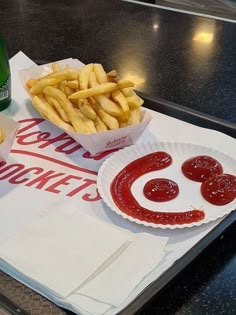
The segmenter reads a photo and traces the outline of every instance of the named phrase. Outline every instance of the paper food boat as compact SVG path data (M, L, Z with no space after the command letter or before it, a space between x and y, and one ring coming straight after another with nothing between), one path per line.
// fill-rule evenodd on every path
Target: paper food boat
M102 152L123 147L128 146L135 143L139 139L149 122L151 121L152 117L144 108L141 114L142 119L140 123L126 127L114 130L105 131L92 134L84 134L76 132L70 132L63 130L70 135L75 141L79 143L88 151L93 155ZM28 90L26 86L26 82L30 79L40 77L51 73L51 67L52 63L38 66L37 65L27 69L22 70L18 73L22 84L27 91L29 95L30 95ZM78 60L70 58L70 59L55 61L63 67L67 65L79 69L85 65Z
M0 128L2 128L4 139L4 140L0 145L0 162L7 159L8 156L12 147L18 130L20 125L19 123L5 115L1 113L0 114Z

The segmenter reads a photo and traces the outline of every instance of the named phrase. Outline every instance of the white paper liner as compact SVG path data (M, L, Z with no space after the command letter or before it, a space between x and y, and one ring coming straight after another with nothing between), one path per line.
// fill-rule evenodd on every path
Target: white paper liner
M3 132L4 140L0 145L0 162L7 159L8 156L12 147L18 130L20 125L19 123L5 115L1 113L0 114L0 127L2 128Z
M105 314L114 315L120 312L136 299L152 282L157 281L157 286L160 277L173 265L176 260L180 259L201 240L216 227L222 223L222 219L197 227L189 229L162 230L158 229L154 230L138 225L137 226L115 214L110 216L106 207L100 203L86 203L73 198L79 210L84 211L104 221L124 227L136 231L141 230L146 231L148 230L156 235L170 237L170 243L168 247L170 254L164 257L162 264L151 272L134 290L119 307L114 307L100 308L101 303L83 296L84 300L61 299L49 292L45 292L33 281L25 281L18 272L12 270L11 266L5 266L1 265L2 270L38 292L58 305L79 314ZM235 139L217 131L201 128L156 112L152 112L153 120L148 127L148 132L145 132L142 138L142 142L151 141L160 141L169 141L188 142L200 144L207 146L212 146L231 155L236 159L235 150ZM7 216L5 219L2 211L0 235L1 239L12 234L25 219L28 219L37 214L38 206L42 203L43 207L58 199L58 195L49 194L45 191L36 189L32 189L33 195L28 193L28 190L22 185L14 185L15 189L11 190L11 184L9 184L9 193L3 196L1 202L1 208L6 210ZM19 68L25 68L30 66L32 62L28 57L20 52L10 60L13 75L14 98L18 100L25 100L25 95L19 85L17 76ZM25 116L25 106L21 106L15 117L19 120L31 117L29 111ZM88 168L95 170L99 161L93 160L91 164L86 164ZM61 158L66 161L68 160L64 153ZM29 160L29 166L34 166L33 161ZM64 201L68 202L68 197L63 197ZM17 162L22 161L19 155ZM15 200L19 201L16 206L14 202ZM32 202L37 206L32 208ZM56 157L56 152L53 152L53 156ZM101 306L105 307L108 305L104 304ZM11 220L14 215L15 220Z
M149 143L132 146L119 151L107 158L100 168L97 181L99 192L102 198L112 211L113 210L124 218L136 223L156 228L171 229L199 226L205 223L211 222L228 214L236 208L236 199L228 204L221 206L212 205L203 198L200 192L200 187L201 183L195 182L188 179L182 174L181 167L182 163L187 159L199 155L208 155L218 160L222 165L225 173L235 175L235 168L236 160L222 152L214 150L214 148L201 146L200 145L174 142L161 142L157 143ZM121 211L115 204L110 192L110 185L114 178L119 172L123 168L132 161L149 153L158 151L164 151L168 153L172 156L173 160L172 164L168 167L162 170L149 173L144 175L135 181L131 188L132 193L138 202L144 207L154 211L169 212L179 212L196 209L202 210L206 213L204 220L188 224L163 225L146 222L132 217ZM180 191L178 196L173 200L166 202L152 202L145 198L143 194L143 188L146 182L157 177L171 179L177 183Z
M98 153L128 146L136 143L136 142L142 134L145 129L152 118L151 114L146 111L142 108L141 118L142 116L142 121L138 124L122 128L116 130L112 130L90 134L83 134L76 132L68 132L67 130L63 130L72 137L75 141L79 143L88 151L93 155ZM35 66L19 71L19 77L22 84L25 89L31 98L28 88L26 87L26 83L29 79L36 78L49 74L52 71L51 68L52 63L47 64L39 66ZM55 61L63 67L67 65L79 69L85 64L76 59L69 58L61 61Z

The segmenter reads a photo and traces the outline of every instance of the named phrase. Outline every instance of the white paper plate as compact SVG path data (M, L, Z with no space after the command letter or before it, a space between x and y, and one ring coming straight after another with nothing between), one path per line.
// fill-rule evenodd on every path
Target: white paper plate
M150 143L130 146L115 153L104 161L99 171L97 183L99 192L103 200L108 206L112 210L124 218L136 223L157 228L170 229L198 226L204 223L210 222L222 217L236 209L236 200L224 206L215 206L207 202L202 196L200 190L201 183L195 182L188 179L182 174L181 167L182 163L187 159L199 155L208 155L218 160L222 165L225 173L235 175L236 171L236 161L234 158L224 154L223 152L217 151L211 148L193 144L181 143L162 142L158 143ZM164 151L168 153L172 156L173 162L170 166L162 170L149 173L142 176L135 181L131 189L134 196L139 203L146 208L154 211L173 212L178 212L196 209L201 209L205 211L205 218L201 221L188 224L168 225L156 224L143 221L132 217L126 214L119 209L114 202L110 192L110 186L112 181L119 171L132 161L145 155L156 151ZM179 195L173 200L166 202L153 202L145 198L142 191L145 183L149 180L158 177L168 178L175 181L179 187Z

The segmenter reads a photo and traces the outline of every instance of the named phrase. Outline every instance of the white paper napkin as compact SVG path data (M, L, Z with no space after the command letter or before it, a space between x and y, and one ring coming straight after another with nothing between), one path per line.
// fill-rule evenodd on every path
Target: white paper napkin
M162 257L164 247L165 247L167 239L160 238L154 235L145 233L141 233L136 236L134 240L114 262L110 265L94 279L86 284L80 289L76 291L76 293L93 298L102 302L117 306L131 293L136 286L151 270L155 266L156 266Z
M132 240L130 233L122 231L118 229L112 229L112 226L80 212L80 216L75 216L76 207L56 204L49 208L39 217L21 231L0 245L0 257L25 275L54 291L57 294L64 297L80 285L118 250L127 245L126 243Z
M62 298L76 295L80 299L84 296L111 306L120 304L161 259L168 238L159 237L145 233L136 234L100 220L81 212L75 205L64 203L56 203L42 212L42 214L12 237L0 244L1 265L5 263L10 274L11 265L19 275L23 282L35 282L45 293L54 294ZM91 312L91 304L86 307Z

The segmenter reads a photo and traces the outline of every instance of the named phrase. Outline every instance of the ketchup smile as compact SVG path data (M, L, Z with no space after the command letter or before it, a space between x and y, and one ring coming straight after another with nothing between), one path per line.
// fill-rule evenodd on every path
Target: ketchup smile
M131 192L131 187L135 180L136 180L141 176L147 173L163 169L169 166L173 162L171 157L167 152L158 151L139 158L129 164L118 173L112 182L111 187L111 194L114 201L118 208L123 212L132 217L142 221L165 225L169 224L171 225L197 222L204 219L205 215L203 211L199 210L193 210L182 212L156 212L141 206L134 197Z

